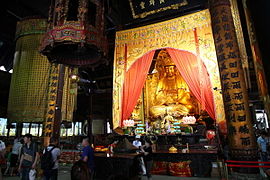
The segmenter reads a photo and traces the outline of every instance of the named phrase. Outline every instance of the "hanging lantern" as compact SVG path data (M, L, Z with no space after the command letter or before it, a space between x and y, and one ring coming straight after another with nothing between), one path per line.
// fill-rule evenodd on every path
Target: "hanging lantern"
M48 57L49 61L63 64L79 66L96 64L101 63L108 51L107 44L107 40L104 34L104 8L102 0L52 0L52 2L49 13L48 28L40 49L41 53Z

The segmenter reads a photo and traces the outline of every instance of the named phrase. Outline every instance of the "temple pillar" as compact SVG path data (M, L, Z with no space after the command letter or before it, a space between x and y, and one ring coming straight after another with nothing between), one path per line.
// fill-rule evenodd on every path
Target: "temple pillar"
M238 44L229 0L210 0L210 9L213 33L215 43L216 51L220 74L225 111L228 130L228 136L231 159L238 160L248 160L253 159L257 160L257 146L255 136L253 130L253 126L249 108L248 94L241 61L239 48Z

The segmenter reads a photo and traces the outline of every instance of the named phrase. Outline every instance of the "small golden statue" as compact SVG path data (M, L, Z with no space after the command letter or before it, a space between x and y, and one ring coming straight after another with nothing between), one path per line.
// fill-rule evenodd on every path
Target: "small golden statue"
M172 145L169 149L169 152L172 153L177 153L177 148L173 146Z

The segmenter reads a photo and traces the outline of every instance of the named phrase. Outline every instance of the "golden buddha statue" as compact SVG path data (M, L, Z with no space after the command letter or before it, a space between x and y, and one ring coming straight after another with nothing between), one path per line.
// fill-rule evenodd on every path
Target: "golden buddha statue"
M194 107L192 99L190 96L190 92L188 87L186 83L180 74L171 58L166 50L161 50L158 55L155 68L159 74L159 78L157 86L155 93L155 97L152 102L152 106L150 109L150 115L153 117L163 117L167 114L172 114L176 112L181 115L185 115L189 113L193 106Z

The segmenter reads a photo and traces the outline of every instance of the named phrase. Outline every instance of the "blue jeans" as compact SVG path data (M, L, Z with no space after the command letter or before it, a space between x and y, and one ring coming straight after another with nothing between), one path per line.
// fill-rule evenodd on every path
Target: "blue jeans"
M50 170L45 170L44 172L44 176L43 180L57 180L58 174L58 169L54 169Z
M264 162L268 162L268 153L266 152L262 152L260 153L261 157L261 160Z
M260 157L262 162L268 162L268 153L266 152L260 152ZM264 165L269 165L267 164L261 164ZM263 169L268 169L264 167Z
M29 180L29 173L31 169L32 168L22 168L21 173L21 180Z

